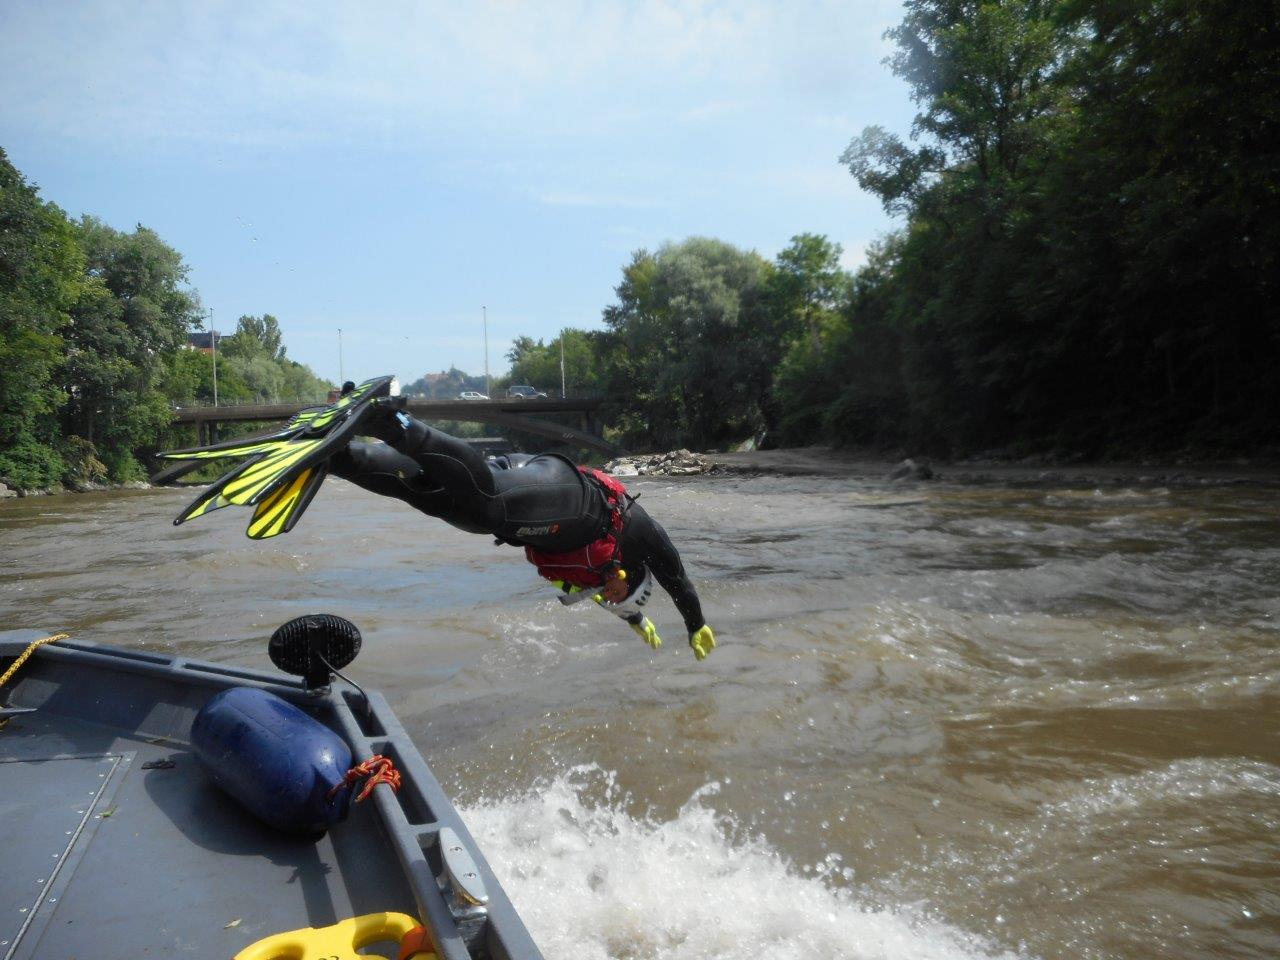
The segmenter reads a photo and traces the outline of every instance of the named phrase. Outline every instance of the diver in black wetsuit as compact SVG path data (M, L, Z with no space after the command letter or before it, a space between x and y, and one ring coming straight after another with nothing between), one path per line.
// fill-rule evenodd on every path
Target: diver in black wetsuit
M564 603L590 598L623 619L655 649L662 642L642 609L650 594L650 574L670 594L684 620L696 658L702 661L715 646L714 634L703 618L699 599L665 530L611 480L580 471L570 460L556 454L516 455L486 459L470 445L410 417L393 403L387 405L387 417L376 420L370 431L383 443L354 442L330 461L331 472L373 492L395 498L467 532L494 535L499 542L525 547L528 558L561 589Z

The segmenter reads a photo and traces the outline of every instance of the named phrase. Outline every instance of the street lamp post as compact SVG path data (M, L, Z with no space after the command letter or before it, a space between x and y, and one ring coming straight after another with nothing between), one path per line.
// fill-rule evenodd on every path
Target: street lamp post
M337 328L338 336L339 364L340 369L339 384L340 386L345 383L345 374L343 356L342 329Z
M214 311L210 306L208 315L211 341L212 356L213 403L215 409L218 405L217 359L217 334L213 324Z
M566 398L565 363L564 354L564 342L565 332L563 327L560 336L560 356L561 388L561 396L562 400Z
M491 396L489 365L488 343L487 332L487 307L482 305L482 317L484 336L484 358L485 380L485 393L486 397Z

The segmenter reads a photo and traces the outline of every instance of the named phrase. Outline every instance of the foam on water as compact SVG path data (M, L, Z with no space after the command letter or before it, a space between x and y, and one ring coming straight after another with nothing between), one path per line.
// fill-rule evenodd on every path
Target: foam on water
M1162 768L1145 771L1139 774L1086 780L1066 799L1046 805L1040 811L1040 817L1065 817L1081 819L1129 815L1144 808L1159 807L1191 806L1220 797L1239 797L1252 794L1260 802L1280 795L1280 769L1269 764L1236 758L1214 760L1196 758L1175 761Z
M816 868L798 869L762 840L745 834L732 819L717 814L705 801L719 789L713 783L696 792L673 820L661 821L631 815L611 773L591 764L573 768L522 795L462 807L464 818L548 960L712 960L764 955L774 960L955 960L1004 956L982 939L926 917L920 907L872 905L829 879L840 871L837 857Z

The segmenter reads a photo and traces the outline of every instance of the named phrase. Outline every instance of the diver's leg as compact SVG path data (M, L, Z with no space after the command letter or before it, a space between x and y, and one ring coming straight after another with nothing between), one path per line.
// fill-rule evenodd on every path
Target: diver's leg
M384 443L353 442L329 461L332 473L377 494L398 499L427 514L441 519L468 532L487 533L488 529L475 526L468 516L460 512L452 495L442 488L431 484L415 461Z
M548 550L575 549L601 536L606 518L603 497L588 485L572 461L557 455L537 455L516 463L514 458L506 465L489 463L482 454L466 442L424 424L399 409L389 409L390 416L376 426L376 435L416 462L421 469L421 480L441 489L453 498L456 517L465 518L469 528L481 528L502 540Z
M409 484L421 473L421 469L415 461L384 443L352 442L342 451L329 460L331 473L375 493L411 502L412 491Z
M440 519L468 533L492 534L492 525L484 518L477 519L473 510L460 507L454 495L443 487L433 484L414 460L383 443L364 443L356 442L330 460L332 473L375 493L399 499L418 510Z
M403 414L402 428L383 435L383 439L417 464L421 471L420 480L441 489L452 497L457 514L466 518L470 525L490 532L496 529L496 489L492 470L482 454L465 441L433 428L412 417Z

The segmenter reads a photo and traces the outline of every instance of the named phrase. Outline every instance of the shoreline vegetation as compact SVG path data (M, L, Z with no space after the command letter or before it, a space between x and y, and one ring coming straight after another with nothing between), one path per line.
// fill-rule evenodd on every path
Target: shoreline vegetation
M824 236L801 232L772 260L712 237L696 237L633 254L599 331L569 331L550 343L521 338L510 355L523 383L555 383L561 343L572 383L613 399L604 419L624 449L724 448L765 433L772 445L910 450L946 462L1005 448L1014 456L1089 462L1215 460L1280 451L1280 200L1274 144L1280 129L1280 55L1267 5L1148 0L1126 5L1089 0L974 5L908 0L887 62L920 105L909 138L869 125L839 158L860 187L879 199L901 226L868 248L865 265L849 271L840 246Z
M157 449L195 444L195 430L171 425L175 406L212 402L216 365L210 333L201 345L191 340L206 318L197 292L188 285L189 268L179 252L142 224L125 233L87 214L75 221L55 204L42 199L0 148L0 401L0 482L8 489L30 491L142 483L147 475L143 465ZM288 357L276 317L241 315L234 334L218 337L216 360L218 395L223 403L324 399L331 385Z

